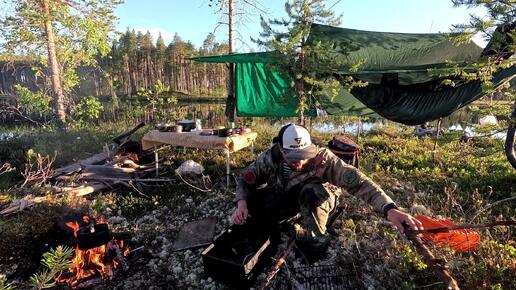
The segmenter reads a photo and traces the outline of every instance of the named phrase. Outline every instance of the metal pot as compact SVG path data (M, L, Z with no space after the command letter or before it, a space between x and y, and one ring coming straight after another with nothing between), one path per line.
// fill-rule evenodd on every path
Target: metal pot
M231 128L222 128L224 129L219 129L218 132L218 137L227 137L231 135L232 135L233 131L233 129Z
M84 250L90 249L104 245L108 243L112 238L112 237L107 224L103 223L99 224L92 224L85 226L80 227L77 233L77 242L79 249Z
M182 126L182 131L185 132L189 132L194 129L196 128L196 123L194 121L190 120L181 120L183 121L178 121L177 124Z

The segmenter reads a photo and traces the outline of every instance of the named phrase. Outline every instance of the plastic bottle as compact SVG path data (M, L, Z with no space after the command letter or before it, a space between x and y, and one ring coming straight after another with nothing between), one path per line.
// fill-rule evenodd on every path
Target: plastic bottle
M202 126L201 119L196 119L196 131L202 131Z

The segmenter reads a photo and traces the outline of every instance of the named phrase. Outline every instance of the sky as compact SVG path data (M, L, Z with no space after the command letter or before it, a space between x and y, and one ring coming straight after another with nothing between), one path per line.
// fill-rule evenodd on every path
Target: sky
M343 13L341 27L365 30L391 32L422 33L428 33L449 32L453 24L460 24L469 22L469 14L486 15L481 8L468 9L464 7L454 8L450 0L327 0L327 7L331 7L337 13ZM222 18L213 7L209 7L210 0L126 0L117 9L115 14L119 17L118 30L124 31L128 28L143 32L150 31L154 39L161 33L167 45L176 33L186 41L190 41L197 47L201 46L208 33L215 32L217 42L228 41L227 25L218 24L227 20ZM259 49L250 41L250 37L257 38L261 30L260 23L260 14L267 18L276 18L285 17L284 6L285 0L248 0L257 4L260 9L247 9L252 11L248 13L245 19L241 19L236 27L237 33L234 44L236 52L246 52ZM473 40L480 45L486 45L479 35Z

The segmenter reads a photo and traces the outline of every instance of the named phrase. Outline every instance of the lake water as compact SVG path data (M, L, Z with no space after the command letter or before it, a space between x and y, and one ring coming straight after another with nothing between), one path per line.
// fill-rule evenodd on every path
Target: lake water
M131 117L136 119L127 121L131 122L144 121L148 123L173 123L177 120L190 120L201 119L204 128L213 128L226 125L226 118L224 114L224 104L222 100L219 102L209 102L181 101L175 105L167 107L162 107L153 111L142 111L136 114L132 112ZM359 120L357 117L335 116L323 116L325 117L307 118L307 126L318 132L325 132L339 134L343 133L353 135L361 134L384 127L394 128L400 131L416 127L412 126L407 126L380 118L363 118ZM451 115L442 119L441 126L445 131L462 131L465 136L471 137L479 135L475 132L475 128L471 124L478 124L479 118L474 114L465 108L455 112ZM241 117L237 117L235 121L236 126L246 126L250 127L265 126L271 126L278 130L285 124L296 121L296 118ZM17 134L9 132L0 132L0 141L14 138ZM506 132L500 132L493 135L496 138L505 139ZM105 119L108 119L109 111L109 104L105 104ZM133 109L130 104L125 111L134 112L138 111L136 105ZM437 121L433 121L430 125L437 126Z
M366 118L358 121L356 117L334 116L324 116L326 117L307 118L307 126L318 132L333 133L344 133L352 135L362 134L385 127L395 128L400 131L410 128L414 130L415 126L408 126L390 121L383 118ZM171 109L177 118L178 112L182 112L182 119L201 119L204 127L209 128L226 125L226 119L224 113L224 103L211 104L201 103L180 103ZM445 131L462 131L466 137L472 137L482 135L475 132L474 124L478 124L479 117L464 108L442 119L441 126ZM248 118L237 117L235 121L237 126L245 125L251 127L259 125L267 125L279 130L283 125L291 122L295 122L297 118L274 118L260 117ZM507 132L500 132L493 135L494 138L505 139ZM432 121L429 126L437 127L437 121ZM169 122L173 122L173 119L163 120Z

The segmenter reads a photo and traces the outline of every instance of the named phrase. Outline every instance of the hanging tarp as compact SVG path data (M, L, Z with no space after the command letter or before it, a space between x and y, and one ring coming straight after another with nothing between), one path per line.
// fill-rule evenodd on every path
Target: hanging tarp
M285 74L275 71L266 68L267 64L261 63L246 62L248 63L238 63L235 67L235 91L237 98L237 116L257 116L284 117L292 117L298 115L297 110L298 98L295 92L291 87L291 79Z
M459 82L463 84L452 87L441 86L443 78L439 72L447 68L450 61L467 70L467 63L479 59L483 50L472 42L457 46L452 42L450 34L420 34L377 32L340 28L323 25L313 24L308 39L309 43L321 42L332 45L331 55L338 60L339 66L329 69L327 73L338 79L348 76L368 82L368 87L353 89L350 93L343 90L333 99L322 97L319 105L331 115L364 115L371 114L371 110L388 119L405 124L417 124L443 117L481 97L482 93L479 81ZM237 101L237 116L295 116L298 103L298 97L291 78L287 73L279 73L273 53L249 53L193 58L193 60L202 62L235 63L236 71L234 82ZM495 74L493 81L496 86L510 80L516 73L516 68L508 68ZM353 72L348 69L357 63L361 64L359 71ZM313 115L316 109L312 106L308 114Z

